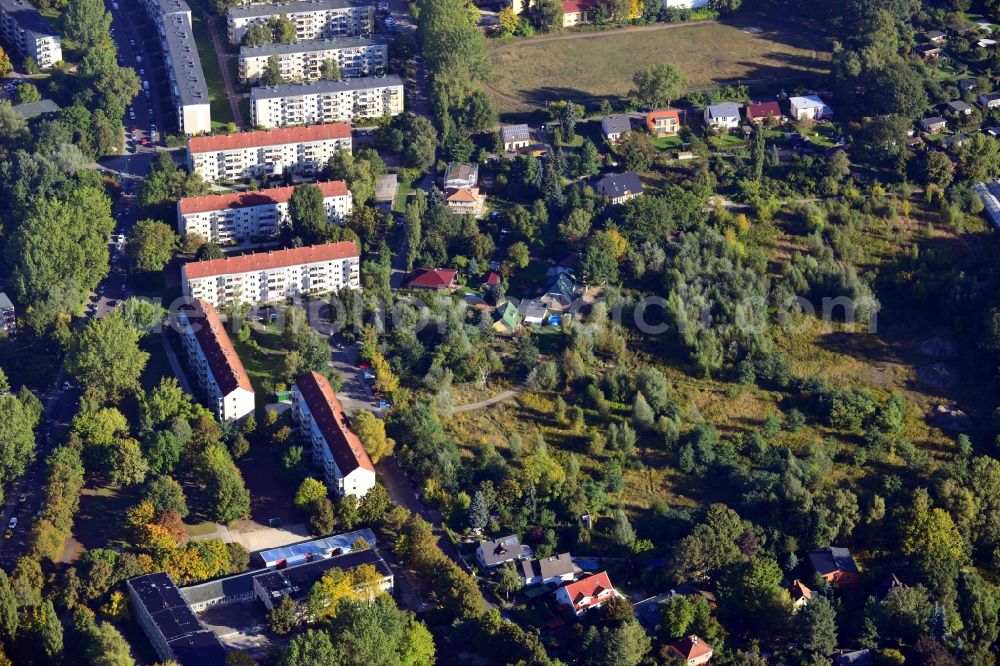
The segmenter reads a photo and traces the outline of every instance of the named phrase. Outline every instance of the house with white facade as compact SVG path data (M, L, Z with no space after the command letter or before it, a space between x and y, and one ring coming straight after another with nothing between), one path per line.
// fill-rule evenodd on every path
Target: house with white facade
M15 50L21 57L32 57L41 69L48 69L62 60L61 41L60 36L43 16L36 7L27 0L0 0L0 33L6 46Z
M265 176L276 176L288 173L296 175L310 175L325 165L334 154L342 150L350 151L352 146L351 128L343 123L262 131L242 132L236 134L189 138L187 146L189 170L199 173L209 183L228 182Z
M205 404L220 421L236 421L254 412L255 406L255 394L247 374L220 319L212 305L204 300L196 298L180 306L177 319L183 348L190 368L202 392Z
M559 588L556 592L556 602L560 610L570 611L577 616L581 616L593 608L598 608L617 595L606 572L601 572Z
M177 230L180 235L197 234L218 245L262 242L277 236L282 226L290 224L289 203L296 188L289 186L255 191L248 191L181 198L177 204ZM323 193L323 202L328 224L339 224L352 212L352 194L343 180L314 183Z
M359 289L359 253L354 240L264 252L258 252L232 257L186 263L181 269L182 289L184 296L191 299L202 298L216 307L233 304L278 302L291 298L337 292L342 289Z
M316 81L323 78L322 69L325 63L330 60L337 63L341 78L351 78L383 75L388 67L388 44L383 40L358 37L338 37L327 39L240 47L239 72L241 80L250 83L256 83L266 70L272 57L276 57L283 81Z
M143 5L147 14L155 25L170 85L171 100L178 122L178 128L182 133L190 135L211 132L210 103L206 82L193 34L190 8L184 0L144 0Z
M267 23L279 17L287 17L296 27L296 41L328 38L342 36L363 36L371 34L375 19L375 4L364 0L301 0L286 3L248 4L232 7L227 13L227 24L230 43L240 45L249 26L255 23Z
M568 552L557 555L539 559L523 559L518 562L519 573L524 586L559 584L572 581L578 570Z
M404 108L404 88L402 80L397 74L377 77L365 77L332 81L326 80L302 84L286 84L253 88L250 94L251 116L253 124L258 127L270 128L355 121L362 119L374 119L401 114Z
M820 120L829 118L833 116L832 108L827 105L818 95L807 95L805 96L795 96L789 98L790 116L795 120L801 120L805 119L814 120Z
M706 106L704 113L704 121L707 126L720 129L732 129L739 126L740 118L740 110L738 105L733 102L722 102L724 103Z
M298 379L292 390L293 414L304 442L309 445L315 462L323 468L326 484L340 496L351 495L361 498L376 485L376 475L374 467L356 434L351 431L342 407L327 378L315 372L311 372Z

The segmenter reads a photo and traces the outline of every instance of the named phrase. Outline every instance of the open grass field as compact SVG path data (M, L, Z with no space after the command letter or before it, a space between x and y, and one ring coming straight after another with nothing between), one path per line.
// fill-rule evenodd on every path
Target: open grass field
M192 12L192 28L205 77L210 99L210 109L213 130L221 129L234 120L221 71L219 61L214 50L207 21L212 19L203 14L201 8L195 5Z
M730 21L693 24L665 24L622 31L565 34L524 40L491 42L494 75L488 86L500 113L523 112L552 100L571 99L594 109L605 96L620 101L628 94L633 73L652 63L669 62L680 68L688 78L691 89L700 90L738 82L750 84L768 82L772 85L805 83L826 70L831 42L818 30L801 24L781 23L771 18L751 14Z

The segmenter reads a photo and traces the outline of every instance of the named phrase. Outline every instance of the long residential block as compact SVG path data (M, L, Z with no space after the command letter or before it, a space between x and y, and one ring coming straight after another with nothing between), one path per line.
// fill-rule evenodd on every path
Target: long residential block
M290 186L262 190L182 198L177 202L178 231L181 235L197 234L218 245L262 241L277 236L282 226L289 223L289 202L296 188ZM352 212L352 195L344 181L328 181L315 184L323 192L323 201L328 223L339 223Z
M388 46L384 41L359 37L340 37L327 39L265 45L252 47L241 46L239 60L239 72L242 80L251 83L256 83L266 69L272 57L277 57L283 81L313 81L322 79L322 67L329 59L337 63L341 77L351 78L384 74L388 66Z
M231 181L284 174L310 175L320 168L336 153L342 150L350 151L352 143L350 126L341 123L265 131L244 132L230 135L191 138L188 142L188 165L191 170L199 173L209 182Z
M362 36L371 34L374 25L375 7L373 2L361 0L304 0L280 4L249 5L230 8L227 14L228 36L232 45L241 43L249 26L255 23L265 23L280 17L286 17L295 24L297 40L309 40L343 36Z
M27 0L0 0L0 32L6 45L15 49L21 56L33 58L41 69L49 68L62 59L61 40L60 36L34 6Z
M216 307L233 304L278 302L289 298L335 292L344 289L359 289L359 252L354 240L251 254L227 258L187 263L182 268L182 291L188 299L202 299Z
M361 498L375 486L376 476L374 466L356 434L350 429L342 406L327 379L315 372L311 372L298 379L292 390L293 413L302 439L310 445L314 461L323 468L326 484L340 496L351 495Z
M368 77L335 81L322 81L309 84L292 84L253 88L250 95L252 122L257 126L269 128L371 119L398 115L404 111L404 92L402 79L395 75L379 77Z
M255 407L254 392L248 376L214 307L206 300L197 298L179 307L178 321L180 325L182 342L189 364L205 397L206 404L216 415L220 421L235 421L253 412Z
M147 13L157 27L160 44L170 82L171 97L180 132L190 135L211 132L210 103L206 81L192 30L191 9L184 0L145 0L144 5Z

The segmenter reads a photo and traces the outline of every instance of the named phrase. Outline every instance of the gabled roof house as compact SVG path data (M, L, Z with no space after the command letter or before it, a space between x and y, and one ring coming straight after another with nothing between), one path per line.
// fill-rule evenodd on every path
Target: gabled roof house
M832 585L841 588L852 588L856 586L858 581L859 570L850 552L847 548L829 546L825 548L815 550L809 553L809 560L817 574Z
M519 537L515 535L509 535L495 540L481 541L476 551L477 562L483 570L490 571L508 562L532 557L533 553L531 548L520 543Z
M570 611L576 615L581 616L591 609L598 608L617 595L606 572L601 572L559 588L556 592L556 603L561 610Z

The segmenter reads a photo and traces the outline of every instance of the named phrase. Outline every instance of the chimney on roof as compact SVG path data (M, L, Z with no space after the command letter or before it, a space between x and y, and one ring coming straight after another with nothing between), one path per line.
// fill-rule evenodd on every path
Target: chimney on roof
M694 645L698 644L699 640L697 636L693 634L690 638L692 645Z

